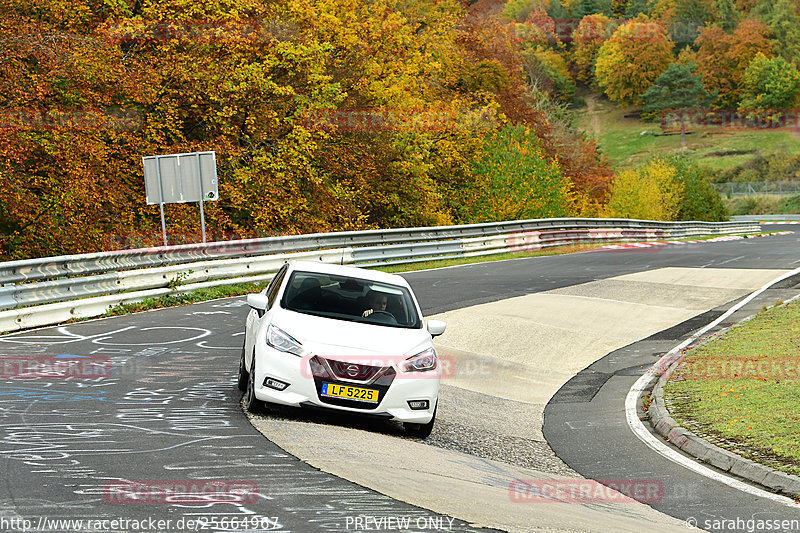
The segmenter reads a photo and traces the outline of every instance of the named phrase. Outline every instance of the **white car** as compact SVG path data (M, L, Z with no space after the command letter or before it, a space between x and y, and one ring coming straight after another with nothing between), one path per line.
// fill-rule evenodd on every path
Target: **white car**
M245 408L252 413L258 411L264 402L290 406L323 408L387 418L402 422L408 434L423 438L431 433L437 408L441 366L431 339L444 332L446 323L430 319L426 327L417 301L408 283L400 276L359 268L321 263L296 261L285 264L263 292L248 295L247 302L251 309L247 317L244 343L239 366L238 385L244 393Z

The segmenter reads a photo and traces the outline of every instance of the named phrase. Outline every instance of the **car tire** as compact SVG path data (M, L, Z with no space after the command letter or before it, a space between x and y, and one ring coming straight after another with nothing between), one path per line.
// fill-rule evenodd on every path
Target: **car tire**
M238 371L238 376L237 385L239 390L243 392L247 390L249 375L245 367L245 350L244 345L242 348Z
M403 423L404 428L407 435L418 438L423 439L427 438L431 434L436 416L437 405L430 421L426 424L407 423Z
M257 399L255 393L255 353L254 353L251 364L250 370L248 374L247 384L244 396L244 406L247 411L254 414L260 413L263 409L263 402Z

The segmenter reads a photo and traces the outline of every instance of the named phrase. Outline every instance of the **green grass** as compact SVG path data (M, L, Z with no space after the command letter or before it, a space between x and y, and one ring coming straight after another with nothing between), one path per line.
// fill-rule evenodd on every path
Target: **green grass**
M124 315L153 309L186 305L215 299L231 297L252 293L259 292L269 284L269 280L258 283L241 283L229 285L198 289L182 294L168 295L155 298L146 298L139 302L116 305L101 316L107 317ZM74 320L79 322L81 319Z
M723 200L727 208L730 215L752 215L775 214L795 214L800 213L800 195L760 195L756 196L734 196L730 198L723 196Z
M672 376L665 389L665 399L671 414L681 425L720 446L748 458L793 474L800 474L800 356L796 348L800 345L800 302L765 310L752 319L688 353L679 368Z
M724 131L718 128L687 129L687 145L685 149L681 147L680 133L665 135L657 122L647 122L634 118L626 118L634 109L621 109L614 103L594 94L594 108L596 117L593 121L588 108L578 108L574 113L576 127L597 139L600 149L608 158L613 167L620 169L639 165L654 155L670 155L684 153L697 162L715 169L727 169L746 162L757 153L767 154L775 152L800 153L800 141L788 131L762 130L736 130Z

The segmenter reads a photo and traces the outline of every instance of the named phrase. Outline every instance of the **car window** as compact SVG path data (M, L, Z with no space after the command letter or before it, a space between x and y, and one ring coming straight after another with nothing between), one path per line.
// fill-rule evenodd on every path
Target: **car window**
M352 277L301 271L292 272L280 305L293 311L336 319L387 326L409 328L420 328L421 321L409 290L405 287Z
M272 281L267 290L268 304L269 308L272 307L288 268L285 264L278 272L274 277Z

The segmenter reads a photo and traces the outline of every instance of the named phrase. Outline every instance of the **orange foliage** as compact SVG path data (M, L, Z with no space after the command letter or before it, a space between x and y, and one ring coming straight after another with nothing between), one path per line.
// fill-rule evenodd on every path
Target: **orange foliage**
M743 75L751 61L759 52L771 57L772 45L767 38L768 28L757 20L749 19L741 22L732 34L727 34L717 26L707 26L702 29L695 43L699 47L695 56L698 74L702 75L705 88L711 93L715 91L719 92L717 105L722 108L735 108L740 100Z

